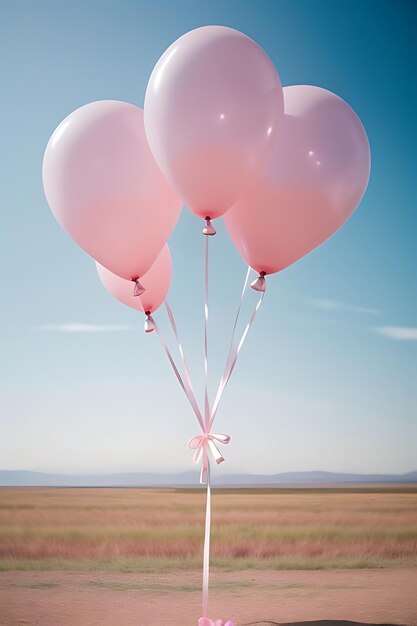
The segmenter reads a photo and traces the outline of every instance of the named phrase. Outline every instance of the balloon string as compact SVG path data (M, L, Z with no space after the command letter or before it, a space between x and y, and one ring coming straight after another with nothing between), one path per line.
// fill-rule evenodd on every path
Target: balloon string
M171 307L166 299L164 303L168 318L176 340L178 349L180 354L187 384L192 397L192 407L196 415L203 432L205 432L205 427L204 420L198 405L194 391L189 367L185 355L182 343L180 339L176 322Z
M261 292L258 300L254 308L247 324L238 343L234 339L235 331L244 295L247 287L249 277L249 273L248 271L237 314L228 356L226 362L225 369L217 390L216 396L212 408L208 431L210 431L217 413L222 396L236 364L240 352L261 305L265 294L265 292Z
M208 303L209 281L209 236L205 236L205 256L204 279L204 412L206 432L210 421L210 410L208 394L208 324L209 312Z
M204 549L203 556L203 581L202 604L202 616L207 618L208 614L209 579L210 555L210 546L211 524L211 494L210 471L210 465L208 465L207 472L206 508L205 523Z
M249 283L249 279L251 271L251 267L249 265L247 271L241 294L240 299L235 318L231 338L229 348L228 356L225 362L227 362L229 358L233 348L235 335L238 322L243 302L247 289Z
M203 559L203 577L202 600L202 613L203 617L208 617L208 611L209 579L210 561L210 546L211 524L211 497L210 474L210 462L206 451L204 449L205 459L203 454L203 461L206 465L205 471L207 484L206 491L206 505L205 528ZM205 235L205 242L204 286L204 404L205 432L209 433L210 411L208 392L208 339L209 299L209 236Z
M193 391L189 372L187 367L187 370L185 381L183 378L175 363L173 356L166 342L159 326L153 317L149 315L149 319L153 322L156 332L173 370L181 387L183 390L192 408L204 433L205 430L204 421ZM182 352L182 345L181 350Z

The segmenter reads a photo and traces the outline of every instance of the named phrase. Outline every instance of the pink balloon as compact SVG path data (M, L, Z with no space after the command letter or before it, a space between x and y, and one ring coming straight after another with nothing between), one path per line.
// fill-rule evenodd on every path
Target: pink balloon
M156 164L148 145L144 129L142 109L127 103L118 101L98 101L86 105L71 113L55 130L46 148L43 165L43 180L46 197L53 213L59 223L86 252L114 273L127 279L131 279L143 276L151 266L167 240L177 221L181 207L180 199L164 178Z
M149 81L145 98L145 129L151 149L163 173L180 194L189 208L200 217L216 218L226 212L258 174L270 154L274 137L283 115L283 100L280 79L269 57L255 42L239 31L222 26L205 26L186 33L172 44L157 62Z
M358 117L348 104L334 94L322 88L311 86L293 86L283 88L285 115L274 153L261 177L224 217L229 234L240 253L249 265L259 272L273 273L281 270L294 262L322 243L344 224L357 207L366 189L370 172L370 150L366 133Z
M153 312L158 309L165 299L169 290L172 273L172 261L168 245L165 245L154 263L145 275L141 279L141 283L145 289L144 293L140 296L134 296L132 282L112 273L107 269L96 262L96 267L100 280L113 297L129 307L145 312Z

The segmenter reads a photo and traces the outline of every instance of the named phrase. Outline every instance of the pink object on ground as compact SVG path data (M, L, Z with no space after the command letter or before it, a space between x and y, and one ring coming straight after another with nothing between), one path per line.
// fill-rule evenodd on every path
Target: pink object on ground
M229 233L240 254L253 269L270 274L281 270L294 262L322 243L343 225L357 207L367 186L370 170L370 152L367 136L359 118L346 102L331 92L318 87L301 85L283 88L285 113L273 157L265 168L261 177L251 188L227 213L224 218Z
M191 31L176 40L164 53L156 64L149 81L145 98L145 127L150 147L162 171L181 196L188 207L198 216L215 218L226 212L251 182L255 180L270 154L273 142L283 115L283 99L280 79L270 59L260 46L241 32L224 26L205 26Z
M114 273L126 279L141 277L148 271L166 242L176 223L181 209L180 199L164 178L155 161L148 145L144 129L142 109L127 103L118 101L98 101L86 105L73 112L60 124L51 137L46 148L43 165L43 180L46 197L53 213L59 223L83 249L102 265Z
M198 626L234 626L233 622L229 620L223 624L222 620L220 619L216 619L215 623L214 621L205 617L201 617L198 621Z
M96 262L97 271L101 281L111 295L124 304L131 307L144 312L148 311L152 313L163 303L169 290L172 272L172 261L168 245L166 244L150 269L141 279L141 283L145 289L144 293L140 296L134 296L134 283L118 276L114 274Z

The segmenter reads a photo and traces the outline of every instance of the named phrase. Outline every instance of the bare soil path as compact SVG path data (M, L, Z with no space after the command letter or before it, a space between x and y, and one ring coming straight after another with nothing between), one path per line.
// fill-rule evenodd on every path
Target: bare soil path
M328 620L327 624L342 624L344 620L361 624L388 624L417 626L417 569L384 569L378 570L289 571L246 571L213 573L210 600L213 617L231 618L240 626L251 624L259 626ZM5 626L29 625L50 626L195 626L200 613L200 571L183 571L158 574L117 573L113 572L35 571L0 572L0 625Z

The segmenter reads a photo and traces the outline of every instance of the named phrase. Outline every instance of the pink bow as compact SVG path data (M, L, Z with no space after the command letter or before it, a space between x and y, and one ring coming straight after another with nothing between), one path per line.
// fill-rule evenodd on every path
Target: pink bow
M208 619L208 617L201 617L198 621L198 626L234 626L233 622L229 620L223 624L222 620L217 618L215 622L214 623L212 619Z
M189 448L196 450L193 459L196 464L202 461L202 464L200 478L200 484L207 484L207 479L209 464L209 460L208 453L210 452L217 465L224 461L224 458L213 441L215 440L223 444L228 444L231 438L227 435L221 434L203 433L192 438L188 444ZM219 626L216 621L215 626Z

